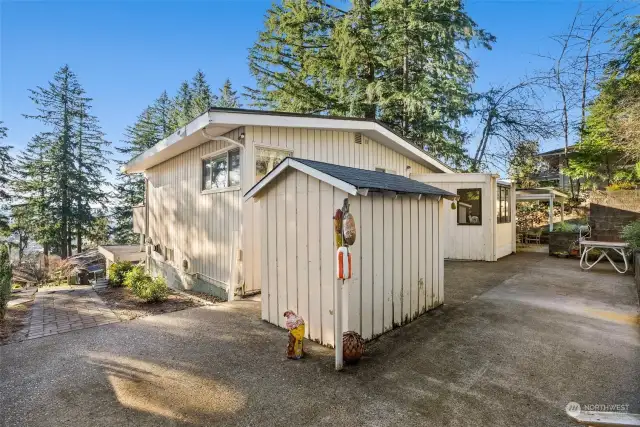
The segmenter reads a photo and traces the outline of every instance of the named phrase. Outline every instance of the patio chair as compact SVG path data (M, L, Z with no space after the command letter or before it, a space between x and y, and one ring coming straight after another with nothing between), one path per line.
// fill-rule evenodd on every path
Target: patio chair
M525 243L527 243L540 244L541 242L542 229L537 229L539 230L532 231L528 231L525 236Z

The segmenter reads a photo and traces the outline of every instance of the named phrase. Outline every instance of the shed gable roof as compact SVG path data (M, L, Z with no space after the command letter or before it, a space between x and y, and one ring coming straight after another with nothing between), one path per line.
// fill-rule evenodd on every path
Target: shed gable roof
M456 199L457 195L403 176L386 173L343 166L310 160L291 157L287 157L248 191L243 198L247 200L259 194L271 182L288 168L293 168L305 173L353 195L360 194L365 196L369 192L392 192L402 194L409 194L442 197L450 199Z

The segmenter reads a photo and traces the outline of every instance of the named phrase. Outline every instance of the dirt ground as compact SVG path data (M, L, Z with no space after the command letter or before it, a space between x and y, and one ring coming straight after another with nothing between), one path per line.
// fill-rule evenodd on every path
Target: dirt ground
M203 305L203 304L193 299L174 293L170 293L166 301L152 303L148 303L135 296L130 289L123 287L117 288L108 288L96 292L109 308L114 311L121 320L131 320L136 318L165 313L173 312Z
M23 331L28 328L30 312L33 300L13 306L8 308L4 319L0 323L0 345L2 345L13 342L21 341L24 337Z

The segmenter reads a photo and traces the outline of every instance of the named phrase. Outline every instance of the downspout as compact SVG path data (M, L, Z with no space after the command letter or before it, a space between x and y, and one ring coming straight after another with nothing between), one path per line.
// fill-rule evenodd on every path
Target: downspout
M230 273L227 296L228 300L231 301L234 299L237 282L237 261L240 257L240 251L238 243L242 241L242 231L243 227L242 218L239 221L240 227L239 236L234 236L235 242L232 242L232 256L229 268ZM207 128L205 127L201 129L202 135L212 141L219 141L228 143L241 149L242 150L241 161L241 177L244 170L244 151L245 145L242 143L231 138L223 136L214 136L207 133ZM240 135L240 139L244 140L244 131ZM242 286L242 292L244 295L244 283ZM202 276L204 275L197 273Z

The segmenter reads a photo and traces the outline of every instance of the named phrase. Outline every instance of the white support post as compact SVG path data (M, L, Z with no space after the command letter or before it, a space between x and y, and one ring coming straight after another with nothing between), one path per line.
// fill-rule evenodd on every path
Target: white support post
M343 357L342 334L342 290L344 286L344 280L337 279L335 280L334 299L334 326L335 370L339 371L343 369Z
M550 194L549 205L549 231L552 232L553 230L553 226L554 210L553 212L554 206L554 198L553 193L551 196Z

